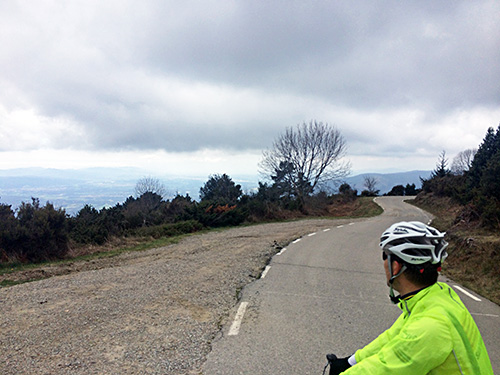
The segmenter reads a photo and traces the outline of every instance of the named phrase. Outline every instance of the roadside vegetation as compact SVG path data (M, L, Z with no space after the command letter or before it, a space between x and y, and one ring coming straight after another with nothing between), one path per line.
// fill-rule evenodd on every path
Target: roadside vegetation
M490 128L478 149L467 150L456 157L453 161L451 168L448 168L448 161L444 152L440 155L436 168L429 179L422 181L422 191L413 203L435 215L434 225L448 234L449 246L449 257L443 265L443 270L446 275L495 302L500 305L500 125L497 130Z
M169 200L164 198L166 187L157 179L147 176L136 183L135 196L131 196L113 207L99 209L87 204L74 216L68 216L63 208L56 208L49 201L43 206L36 197L14 210L8 205L0 203L0 274L10 273L50 262L67 262L94 257L109 257L125 251L132 251L161 246L184 235L216 228L315 217L359 217L380 214L380 208L369 199L370 194L363 192L361 197L348 184L342 184L336 193L332 193L332 187L337 186L349 170L349 165L342 162L346 146L343 138L336 128L320 122L312 121L288 129L275 142L272 149L265 151L261 167L265 182L260 182L257 191L245 194L242 190L227 174L213 174L199 190L199 199L179 194Z
M366 217L380 214L382 210L370 197L354 197L341 194L331 195L319 194L305 199L305 205L301 210L284 206L279 202L266 202L266 216L260 216L262 211L253 212L248 208L256 206L261 209L262 202L255 202L256 198L247 197L244 204L227 205L217 205L189 200L186 209L179 211L176 217L165 216L163 220L173 220L173 222L158 222L157 224L143 225L112 231L113 235L109 234L110 223L105 223L109 209L97 210L86 207L81 211L93 213L95 220L81 223L78 217L68 217L48 204L42 208L35 200L33 219L36 223L31 227L44 223L45 237L50 239L50 233L66 240L61 242L66 251L62 252L59 247L57 253L50 253L51 246L56 246L52 241L48 246L42 239L38 244L36 237L40 230L34 231L30 243L33 248L43 249L44 258L39 255L34 258L28 258L32 253L16 253L17 248L21 251L27 248L23 246L15 247L8 257L2 248L4 259L0 264L0 286L9 286L23 281L40 279L53 276L45 271L33 272L38 268L45 268L49 265L68 270L62 273L71 272L73 262L99 260L116 256L125 252L145 250L165 246L178 242L183 236L203 231L238 225L249 225L277 221L287 221L308 218ZM43 218L60 215L63 221L52 221L64 224L51 230L50 223L40 219L36 219L39 215ZM168 210L172 202L161 200L156 213L148 211L149 214L160 217L162 211ZM27 233L19 220L17 230L23 233ZM21 276L9 277L16 272L25 273ZM210 181L219 177L213 175ZM239 212L233 213L237 207Z
M126 251L136 251L163 246L176 241L182 236L216 228L309 218L365 217L380 214L382 209L371 200L379 194L375 180L368 178L361 193L342 181L350 167L341 161L345 151L345 141L335 128L314 121L289 129L275 141L272 149L265 152L261 165L263 176L267 177L254 193L246 193L226 174L212 174L200 189L198 201L187 195L178 195L169 200L164 198L165 188L158 179L147 177L138 181L135 195L112 207L99 209L86 204L75 216L70 216L61 208L56 208L49 202L42 206L37 198L28 203L24 203L15 211L8 205L0 204L0 277L0 285L6 286L15 283L8 275L27 269L33 269L50 262L70 263L74 261L111 257ZM450 169L444 152L440 155L436 168L429 179L422 180L422 189L416 189L415 185L396 185L387 195L418 195L412 203L436 215L433 225L448 233L449 256L443 267L443 272L500 305L500 126L495 132L491 127L478 149L466 150L455 157ZM37 278L48 277L41 272ZM339 186L332 194L332 186Z

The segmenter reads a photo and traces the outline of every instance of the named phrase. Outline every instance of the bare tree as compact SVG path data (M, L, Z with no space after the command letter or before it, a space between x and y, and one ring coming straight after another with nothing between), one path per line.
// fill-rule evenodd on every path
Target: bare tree
M465 172L469 170L472 164L474 157L477 152L477 149L467 149L458 153L454 158L452 162L451 169L452 173L456 175L461 175Z
M366 190L364 191L366 191L365 195L372 196L376 196L381 191L377 189L376 188L378 182L376 178L372 176L364 176L364 186Z
M295 195L301 199L313 192L316 187L328 181L336 181L348 175L350 170L350 163L341 161L346 153L346 143L340 131L326 123L312 121L308 124L304 122L294 127L290 127L274 141L272 148L263 152L263 159L259 165L262 174L270 177L274 180L286 181Z
M156 194L162 197L166 194L166 190L164 185L159 179L148 176L149 177L144 177L138 180L135 187L135 192L137 197L139 197L146 193L151 193Z

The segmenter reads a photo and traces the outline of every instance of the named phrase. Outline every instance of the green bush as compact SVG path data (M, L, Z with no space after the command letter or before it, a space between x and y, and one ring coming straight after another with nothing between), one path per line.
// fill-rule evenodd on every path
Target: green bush
M227 204L233 205L237 203L242 194L241 185L235 184L229 176L225 174L221 175L216 174L209 177L209 179L200 190L200 197L201 201L209 201L224 205Z
M243 223L248 216L248 211L242 207L235 205L230 205L228 204L222 205L208 201L203 201L198 204L186 208L184 216L187 219L196 220L207 227L213 227L236 226Z
M13 215L9 215L8 209L4 206L2 208L2 221L8 223L9 229L1 231L2 257L10 261L14 260L22 262L39 262L57 258L61 258L65 256L68 250L68 235L66 215L65 211L61 209L56 210L52 204L48 203L43 207L40 206L38 199L33 198L31 203L22 203L18 210L17 216L17 220L13 221Z
M422 180L422 190L427 193L433 192L436 195L440 197L451 197L460 200L462 194L465 181L464 176L454 175L448 175L443 177L436 176L426 180Z
M15 245L18 229L18 223L12 210L10 205L0 204L0 262L8 262L10 257L13 255L13 249L15 249Z
M101 245L107 241L109 234L103 215L93 207L89 205L85 205L78 213L75 217L70 219L70 235L72 239L78 243L85 244L94 244Z
M143 226L151 226L158 225L165 222L164 212L166 203L162 199L160 195L150 192L146 192L137 198L129 197L124 204L122 212L127 228L135 228Z
M358 192L357 190L352 188L349 184L345 183L344 183L340 185L339 190L339 197L341 197L343 201L347 202L354 201L357 197Z
M202 224L195 220L189 220L185 221L182 221L175 223L164 224L155 226L138 228L133 230L129 231L130 234L142 237L151 237L156 239L164 237L168 237L185 234L192 233L202 230L204 228Z

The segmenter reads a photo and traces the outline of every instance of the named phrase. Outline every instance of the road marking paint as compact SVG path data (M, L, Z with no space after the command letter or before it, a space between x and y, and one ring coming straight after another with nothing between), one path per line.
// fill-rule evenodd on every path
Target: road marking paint
M470 314L476 316L493 317L498 318L499 316L500 315L493 314L477 313L470 312L472 313Z
M354 223L352 222L348 224L349 226L354 225Z
M324 229L323 232L326 232L331 230L331 228L326 228L328 229Z
M296 239L296 240L292 242L294 244L299 242L302 240L300 238Z
M267 265L262 273L260 278L262 279L265 278L265 277L270 269L272 267L269 265Z
M309 237L316 235L316 233L312 233L308 234L308 238Z
M286 248L283 248L280 252L275 255L279 255L283 254L286 250Z
M230 328L228 335L231 336L238 335L241 325L246 309L248 305L248 302L242 302L239 307L232 325Z
M460 291L469 297L476 301L481 301L481 299L477 297L476 297L470 293L459 286L458 285L454 285L454 288L458 289Z
M345 225L341 225L337 226L337 228L343 228L344 226Z

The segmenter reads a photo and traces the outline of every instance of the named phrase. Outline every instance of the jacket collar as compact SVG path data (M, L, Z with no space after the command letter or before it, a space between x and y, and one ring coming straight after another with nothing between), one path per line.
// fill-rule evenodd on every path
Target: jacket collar
M413 309L416 304L426 295L427 295L432 288L438 284L436 283L432 285L421 289L419 289L404 295L400 297L400 302L398 306L402 310L406 317L410 316Z

